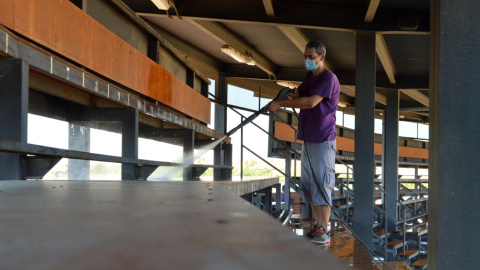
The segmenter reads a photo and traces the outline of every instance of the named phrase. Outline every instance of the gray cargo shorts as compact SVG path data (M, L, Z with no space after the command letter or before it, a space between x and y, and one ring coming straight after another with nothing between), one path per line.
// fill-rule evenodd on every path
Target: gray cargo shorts
M325 205L332 205L331 195L335 185L335 163L336 141L326 141L322 143L310 143L304 142L302 148L302 153L301 164L302 168L301 175L301 180L304 196L307 203L313 203L314 206ZM307 160L307 153L309 158Z

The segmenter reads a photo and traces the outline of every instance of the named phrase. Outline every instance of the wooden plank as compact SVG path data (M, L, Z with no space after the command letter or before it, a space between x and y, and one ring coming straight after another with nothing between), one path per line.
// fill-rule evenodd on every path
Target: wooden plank
M45 46L86 67L120 84L152 98L205 123L210 123L210 101L195 90L178 82L173 80L173 75L111 32L106 28L68 1L56 0L26 0L13 2L13 15L14 20L12 28L16 31L40 44ZM0 0L1 6L11 11L11 5L8 0ZM0 13L0 17L5 16L3 9ZM177 103L171 103L174 99Z

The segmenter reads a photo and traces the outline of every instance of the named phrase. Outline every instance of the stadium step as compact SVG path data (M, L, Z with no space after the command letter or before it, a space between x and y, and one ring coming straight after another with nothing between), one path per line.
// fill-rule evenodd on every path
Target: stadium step
M402 241L389 241L387 245L388 249L393 249L395 250L399 248L404 246L404 242Z
M418 250L406 250L405 253L405 258L409 260L410 260L415 257L419 255L420 253L420 251ZM398 259L399 258L403 258L403 252L401 252L397 254Z
M427 259L420 259L418 260L413 263L412 262L412 267L415 269L422 269L422 270L427 268Z

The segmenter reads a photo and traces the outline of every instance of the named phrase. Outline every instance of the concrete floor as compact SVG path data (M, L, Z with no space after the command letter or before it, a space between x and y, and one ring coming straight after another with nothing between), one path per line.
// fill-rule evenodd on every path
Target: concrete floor
M300 265L305 269L346 269L343 263L332 255L314 247L311 243L296 235L269 216L216 182L169 182L127 181L122 182L80 181L0 181L0 269L237 269L297 269Z

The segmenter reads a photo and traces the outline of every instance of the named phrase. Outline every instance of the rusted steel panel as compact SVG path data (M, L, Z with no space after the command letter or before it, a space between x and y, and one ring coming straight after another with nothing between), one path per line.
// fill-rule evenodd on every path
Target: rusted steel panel
M280 140L294 142L295 136L295 131L290 127L284 123L280 122L275 122L275 137L279 139ZM297 142L301 143L303 141L297 140ZM297 126L292 126L296 129L297 129Z
M188 115L206 123L210 123L210 101L182 82L162 67L131 46L67 0L0 0L0 22L27 37L106 77Z
M428 159L428 149L417 148L413 147L407 147L399 146L399 157L403 157L421 159ZM280 140L292 142L294 141L294 131L289 127L285 124L280 122L275 122L275 137ZM354 146L355 142L354 139L346 138L337 136L337 149L343 151L354 152ZM374 151L375 155L382 155L382 144L375 143L374 147ZM294 128L298 128L295 125ZM302 141L296 141L300 143Z
M428 159L429 157L429 150L420 148L406 147L400 146L399 149L399 156L404 157L416 158L423 159Z
M0 3L0 23L9 28L13 28L14 22L14 15L13 17L14 11L14 2L10 0L1 0Z

